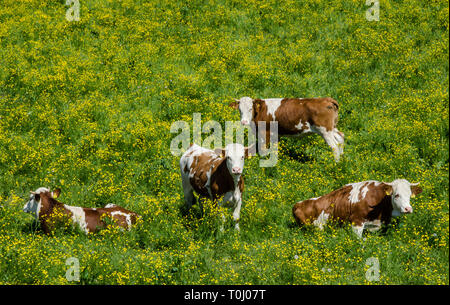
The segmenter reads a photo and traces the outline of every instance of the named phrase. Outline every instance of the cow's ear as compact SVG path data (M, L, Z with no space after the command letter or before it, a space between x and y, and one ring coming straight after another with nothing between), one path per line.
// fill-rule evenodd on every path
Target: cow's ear
M218 155L222 157L225 156L225 149L220 148L216 148L215 150L214 148L214 152Z
M385 194L389 196L390 195L392 194L393 190L392 185L391 185L388 183L384 183L384 188Z
M259 111L259 110L261 107L262 101L260 100L253 100L254 109L257 111Z
M40 194L37 193L33 191L29 192L34 195L35 202L36 201L40 201Z
M61 190L60 188L55 188L57 189L53 190L52 195L53 198L58 198L60 196Z
M238 109L240 101L238 99L234 99L234 102L230 103L229 106L235 109Z
M411 197L415 197L414 196L419 194L422 193L422 188L417 185L420 183L412 183L411 186L411 190L412 194Z

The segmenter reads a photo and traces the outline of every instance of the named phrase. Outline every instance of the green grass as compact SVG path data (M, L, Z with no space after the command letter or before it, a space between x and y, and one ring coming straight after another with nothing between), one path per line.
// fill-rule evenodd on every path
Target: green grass
M366 21L364 1L169 1L81 1L80 22L67 22L65 1L1 1L0 12L0 284L66 284L66 258L77 257L80 262L82 284L366 284L367 258L376 257L380 264L380 281L371 284L449 284L449 195L448 1L381 1L379 22ZM301 139L283 138L276 168L259 168L257 156L245 163L245 188L239 233L234 231L230 210L224 233L219 232L218 208L209 203L202 218L196 205L190 214L183 213L183 196L177 156L170 154L171 124L180 119L192 124L192 113L201 112L203 124L210 119L220 122L239 119L239 113L228 106L233 97L304 97L331 96L340 103L339 129L347 135L343 159L336 164L328 147L318 135ZM297 228L290 211L295 202L325 194L347 183L368 180L392 181L398 177L421 183L424 192L411 201L415 212L398 220L384 233L368 233L362 241L356 238L348 226L328 225L324 231ZM42 186L62 188L61 201L71 205L99 207L112 202L143 215L143 222L130 232L110 229L88 237L76 230L60 230L53 236L46 236L21 209L30 191Z

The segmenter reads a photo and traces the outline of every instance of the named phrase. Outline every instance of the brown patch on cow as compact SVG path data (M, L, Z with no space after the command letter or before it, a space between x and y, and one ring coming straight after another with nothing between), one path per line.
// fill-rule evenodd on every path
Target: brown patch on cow
M231 107L235 109L238 109L239 107L239 102L233 101L235 102L232 102L228 105Z
M89 208L84 208L86 225L89 232L95 232L99 230L100 228L104 228L105 224L101 217L103 215L100 211Z
M94 232L105 227L106 223L102 220L106 217L113 219L113 224L125 229L129 229L128 224L126 220L129 214L131 225L135 224L139 215L133 212L123 208L119 206L113 206L115 207L101 208L92 209L90 208L84 208L87 225L89 231ZM123 214L118 214L112 215L113 212L120 212Z
M412 197L413 196L417 195L421 193L422 193L422 188L418 186L411 186Z
M299 131L295 126L302 122L303 126L307 121L311 126L313 125L325 127L327 131L331 131L336 127L338 115L338 104L334 99L327 97L325 98L307 98L303 99L293 98L287 98L282 100L279 108L275 112L276 120L278 121L279 129L279 134L296 134L303 131L306 127Z
M52 197L50 192L43 192L39 193L41 205L39 213L39 221L41 225L41 229L47 234L50 234L55 228L55 215L61 215L67 219L71 217L72 213L64 207L64 205L53 198Z
M217 156L211 152L207 152L196 156L194 156L190 171L192 177L190 177L190 183L196 193L202 196L215 200L226 193L235 189L234 181L233 178L229 172L226 163L226 158ZM239 189L243 192L244 184L243 177L241 174L238 184ZM211 194L209 193L207 184L208 180L208 172L210 175L209 182L209 187Z
M385 224L389 224L391 220L393 207L392 208L391 197L388 193L390 186L383 183L376 186L373 182L368 185L368 190L364 198L355 203L350 203L349 196L353 186L347 185L326 195L322 196L315 200L309 199L295 204L292 211L295 219L298 225L309 224L318 218L322 211L330 215L329 218L339 222L348 221L355 225L360 226L366 221L379 220Z
M212 195L212 199L216 199L226 193L234 190L235 188L234 181L227 167L225 157L211 176L210 182L210 186ZM244 180L242 175L241 175L237 185L241 193L243 192L244 188Z

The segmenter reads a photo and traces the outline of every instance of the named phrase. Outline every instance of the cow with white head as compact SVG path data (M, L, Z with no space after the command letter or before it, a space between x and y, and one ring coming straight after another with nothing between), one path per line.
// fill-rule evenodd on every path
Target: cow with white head
M422 189L417 185L420 183L411 183L404 179L397 179L391 182L382 182L371 180L347 184L340 188L322 196L301 201L295 204L292 211L296 222L300 225L312 224L321 229L331 219L341 222L347 221L351 223L354 231L360 238L366 228L371 231L376 231L380 229L382 224L389 224L392 218L412 213L413 209L409 199L422 192Z
M413 209L410 203L410 198L418 194L422 191L420 187L418 187L419 183L411 183L405 179L398 179L391 182L384 182L384 184L388 186L386 193L390 195L391 200L393 209L392 216L399 216L403 214L409 214L413 212Z
M91 233L96 232L107 226L105 219L106 217L112 220L113 224L128 230L134 225L140 216L138 214L123 208L114 204L108 204L102 208L88 208L75 206L71 206L61 203L57 199L62 191L58 188L52 191L49 188L41 187L36 190L31 192L29 199L23 207L24 212L32 214L39 222L44 233L48 234L55 230L57 226L55 220L61 218L66 220L71 219L73 224L77 224L82 231L86 233Z
M241 125L250 125L255 135L259 136L264 135L262 139L268 144L271 138L270 122L277 122L279 136L301 136L312 133L319 134L325 141L332 150L336 161L339 161L340 157L343 153L344 141L344 134L337 129L339 103L331 97L315 98L277 98L255 99L248 97L242 97L234 100L229 106L239 110ZM260 122L264 123L266 127L259 127Z

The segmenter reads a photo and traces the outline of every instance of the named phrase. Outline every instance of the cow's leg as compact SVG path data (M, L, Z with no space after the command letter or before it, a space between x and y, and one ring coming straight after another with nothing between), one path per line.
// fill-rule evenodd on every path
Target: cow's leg
M239 193L238 198L236 198L234 199L235 203L235 207L233 213L233 218L235 222L235 229L239 231L240 229L239 224L240 216L240 212L242 204L242 198L240 192Z
M371 232L375 232L379 230L381 227L381 221L377 219L376 220L370 221L366 221L364 225L367 230Z
M202 218L204 215L204 205L205 201L209 199L208 197L203 196L199 196L198 201L200 211Z
M182 178L182 182L183 190L184 194L185 204L188 210L190 210L190 209L195 202L196 201L193 193L193 189L189 181L189 180L188 176L186 179L183 175Z
M218 203L221 208L225 203L226 203L232 200L233 196L233 192L230 191L230 192L225 193L224 196L220 202ZM221 223L220 228L219 228L222 233L224 230L225 216L223 213L222 208L220 212L221 214Z
M344 134L335 128L334 127L333 133L334 131L334 136L338 144L339 152L341 156L343 154L344 146Z
M338 142L335 137L335 132L332 130L328 130L324 127L320 126L312 126L312 130L317 133L321 135L325 141L330 147L332 149L335 160L337 162L339 161L340 153L339 147L338 146Z
M313 221L313 224L319 228L321 230L323 230L324 225L326 224L330 214L326 214L323 210L317 219Z
M364 224L356 225L357 224L353 225L352 224L352 229L354 233L359 237L357 238L362 238L362 236L364 228Z
M339 162L340 156L340 152L339 148L338 143L336 140L332 131L326 131L323 135L323 137L325 141L330 147L331 148L336 162Z

